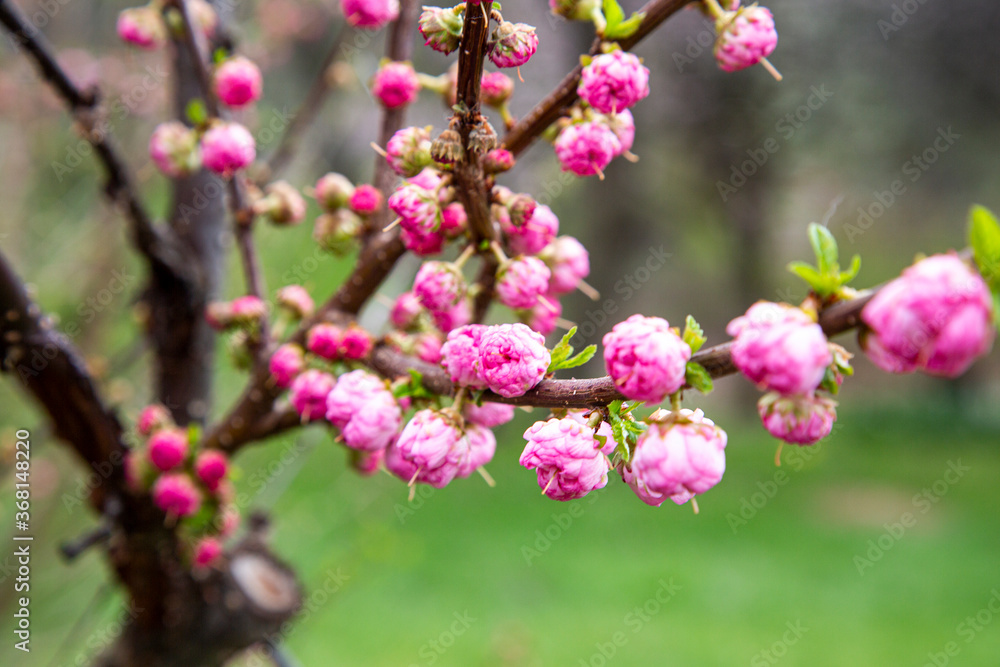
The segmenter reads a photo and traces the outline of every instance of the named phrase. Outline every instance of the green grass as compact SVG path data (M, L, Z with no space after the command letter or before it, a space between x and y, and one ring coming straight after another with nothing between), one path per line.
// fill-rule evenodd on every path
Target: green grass
M958 625L984 608L1000 581L996 558L1000 544L995 512L1000 474L996 425L948 425L943 413L921 410L868 412L848 407L837 432L817 450L787 450L780 473L773 465L773 444L757 426L731 426L726 479L702 499L698 517L689 506L648 508L618 481L576 504L558 504L541 497L532 475L517 466L519 432L530 418L523 414L501 436L502 447L490 469L499 486L492 490L479 479L460 480L445 490L426 492L408 504L405 486L384 474L364 480L345 470L343 452L321 431L306 432L298 446L291 437L248 452L240 460L240 488L254 506L269 506L276 516L274 547L295 565L308 589L307 609L287 638L287 646L303 665L853 665L922 664L952 641L961 650L953 664L991 664L1000 649L1000 618L972 636ZM67 567L51 554L57 542L81 529L85 510L66 511L57 490L36 511L45 515L46 529L39 537L33 609L39 660L47 660L106 576L97 553ZM119 603L110 596L95 605L56 664L72 664L80 646L99 645L113 627ZM946 477L949 460L969 467L924 514L913 497ZM855 560L881 538L889 548L860 575ZM917 522L890 543L884 524L898 522L905 511L914 514ZM735 522L744 499L759 506L743 525ZM61 475L74 474L62 455L51 457ZM801 628L797 639L786 624Z

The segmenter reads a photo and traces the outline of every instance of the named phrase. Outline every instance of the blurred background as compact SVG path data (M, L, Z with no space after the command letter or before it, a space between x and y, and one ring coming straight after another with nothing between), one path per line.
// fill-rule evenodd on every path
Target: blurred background
M725 481L703 497L698 517L687 507L647 508L618 481L578 503L559 504L540 497L533 475L517 466L522 430L544 413L524 414L499 431L494 490L474 478L408 500L405 486L385 475L363 480L345 469L343 452L321 428L309 429L249 448L237 460L240 509L273 511L276 550L294 565L307 587L307 608L283 640L301 665L987 665L1000 653L1000 527L995 509L1000 501L1000 371L995 353L956 382L879 374L862 355L841 396L840 420L831 438L812 448L786 450L784 467L773 466L775 444L756 421L755 392L737 377L720 381L711 397L687 397L730 433ZM546 144L534 145L502 183L538 196L589 249L599 303L571 294L563 316L580 324L582 342L596 342L615 323L638 311L678 323L694 313L714 343L725 339L724 325L758 298L798 303L806 290L783 266L809 256L805 226L825 221L841 243L842 256L863 255L859 288L896 276L917 255L964 247L967 210L974 201L999 210L1000 6L991 0L842 0L835 2L772 0L781 42L771 60L786 77L778 84L761 67L733 75L718 71L711 53L711 27L697 10L684 10L636 49L652 71L650 97L635 107L638 163L615 161L603 182L565 177ZM50 313L72 330L110 402L130 421L150 398L149 355L138 332L134 303L144 284L143 268L126 246L121 218L100 199L99 170L56 99L4 36L0 55L0 244ZM11 516L14 430L32 430L36 538L32 600L34 650L29 657L12 650L10 611L14 603L10 550L0 548L0 664L79 665L114 639L130 614L96 551L67 565L57 547L97 522L86 506L89 474L47 433L44 419L9 376L0 383L1 511ZM126 149L151 209L164 216L170 191L145 154L149 133L170 112L166 54L128 51L113 36L119 2L22 2L21 6L58 48L60 60L79 82L101 85L116 141ZM241 118L255 131L260 155L273 150L326 54L342 19L332 0L237 1L233 29L244 51L265 68L265 100ZM286 176L301 188L331 170L363 183L371 178L377 115L365 88L382 52L383 34L350 34L334 92ZM542 2L506 1L505 18L537 25L542 47L518 81L511 110L522 115L568 71L590 44L590 27L553 19ZM269 287L303 281L319 299L331 294L351 263L315 253L310 234L315 205L306 223L293 229L259 228ZM216 415L221 414L243 386L220 345ZM410 121L442 127L447 113L439 98L425 90ZM403 262L382 291L391 297L410 285L416 262ZM418 48L417 69L441 74L450 60ZM227 296L243 289L231 252ZM378 326L386 307L374 301L363 321ZM604 372L594 363L580 377Z

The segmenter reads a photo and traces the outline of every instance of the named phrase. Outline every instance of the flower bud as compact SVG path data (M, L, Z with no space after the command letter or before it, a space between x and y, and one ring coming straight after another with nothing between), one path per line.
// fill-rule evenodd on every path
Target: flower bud
M159 11L151 5L129 8L121 11L118 17L116 26L118 35L123 41L148 50L155 49L161 46L166 42L167 30Z
M306 210L306 203L299 191L284 180L269 184L266 189L266 196L254 203L254 209L257 214L267 216L271 222L277 225L292 225L301 222L305 216Z
M197 131L177 121L173 121L159 124L151 135L149 145L149 155L159 170L164 174L173 178L190 175L201 168L202 160Z
M318 180L315 186L315 196L321 207L326 211L331 212L348 205L351 196L354 192L354 185L344 176L338 173L327 173Z
M240 56L236 56L226 60L216 67L214 77L215 92L221 102L227 106L234 108L244 107L255 102L260 99L262 92L262 75L257 65L247 58Z
M362 223L359 217L350 210L341 208L333 212L320 215L315 222L313 238L321 247L337 255L343 255L351 250L362 229Z
M415 101L420 88L420 83L416 72L409 62L388 62L377 71L373 80L371 91L373 96L377 99L382 106L388 109L396 109L407 105Z
M503 20L494 31L493 38L495 45L489 56L493 63L498 67L504 68L511 67L518 67L526 63L536 52L538 45L538 39L533 26L521 23L514 24Z
M216 173L227 176L250 165L256 157L255 139L244 126L234 122L219 122L211 127L201 138L202 161L206 168Z
M429 127L408 127L397 131L390 139L386 146L386 158L394 172L404 177L411 177L415 176L431 164L431 143Z
M418 21L419 31L425 39L425 44L434 50L447 55L457 49L460 43L464 23L463 18L464 8L460 5L452 8L444 8L432 6L424 6Z

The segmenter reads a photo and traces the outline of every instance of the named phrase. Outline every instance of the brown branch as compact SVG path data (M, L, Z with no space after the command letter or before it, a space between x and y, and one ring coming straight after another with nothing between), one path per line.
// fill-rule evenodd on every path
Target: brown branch
M58 63L49 45L39 30L25 20L19 9L8 0L0 0L0 21L35 63L42 76L65 102L72 117L82 130L84 137L94 148L96 154L106 173L105 194L113 202L121 207L130 223L129 232L133 244L149 261L154 271L167 272L176 279L191 283L197 280L174 238L160 230L154 223L140 200L126 163L100 121L102 112L97 89L83 91L73 82Z
M518 121L516 125L508 131L503 140L503 145L516 156L522 152L543 132L562 115L565 110L577 100L577 87L581 77L583 66L578 64L557 86L554 90ZM629 50L670 17L693 0L651 0L639 10L646 15L634 35L618 41L622 49ZM591 56L599 52L601 41L596 38L589 52Z

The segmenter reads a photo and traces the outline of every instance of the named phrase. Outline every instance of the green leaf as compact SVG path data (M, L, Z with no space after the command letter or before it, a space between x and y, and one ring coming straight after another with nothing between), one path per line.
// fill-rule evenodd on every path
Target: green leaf
M623 21L625 16L624 11L617 0L603 0L603 11L606 21L606 27L603 35L606 36L618 26Z
M418 399L430 399L436 397L433 393L429 391L423 383L423 375L418 371L414 369L407 369L411 379L404 383L399 384L393 388L393 396L397 398L408 397Z
M691 349L692 353L697 352L707 340L703 330L693 316L688 315L686 319L683 335L683 340Z
M860 255L854 255L851 266L847 271L840 272L838 278L841 286L850 283L857 275L861 267L861 259Z
M645 17L645 13L639 12L635 12L630 18L617 24L616 26L606 28L603 37L610 39L619 40L627 38L633 35L639 28Z
M977 205L970 210L969 238L978 268L994 293L1000 292L1000 224L992 213L984 207Z
M817 259L817 266L820 273L825 275L839 271L838 262L838 250L836 241L831 232L825 227L816 223L810 223L808 230L809 239Z
M186 116L193 125L198 126L204 125L208 119L208 113L204 102L200 99L194 99L186 106Z
M559 369L561 364L573 354L574 348L569 342L575 334L578 328L574 326L566 333L555 347L551 350L551 360L547 372L552 372Z
M590 361L596 353L597 347L593 343L576 355L562 362L556 370L575 368L583 365Z
M711 376L703 366L695 362L689 361L686 365L686 373L685 378L688 385L704 394L710 393L713 389L713 381Z
M788 270L801 278L812 287L815 288L823 283L823 278L816 268L804 262L798 261L792 261L787 266Z

